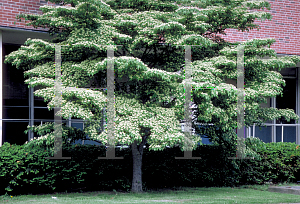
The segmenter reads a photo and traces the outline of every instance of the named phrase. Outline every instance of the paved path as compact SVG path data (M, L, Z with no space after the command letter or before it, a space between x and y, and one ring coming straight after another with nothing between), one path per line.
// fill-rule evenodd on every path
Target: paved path
M285 193L289 194L300 195L300 186L269 186L268 191L271 192Z

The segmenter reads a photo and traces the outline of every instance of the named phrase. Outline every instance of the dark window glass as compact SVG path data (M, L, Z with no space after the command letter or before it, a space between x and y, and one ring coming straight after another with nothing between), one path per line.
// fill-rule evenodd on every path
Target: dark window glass
M5 142L9 142L10 144L14 144L21 145L25 143L28 139L28 134L26 134L23 132L27 129L28 123L29 122L18 122L20 121L14 122L7 122L3 121L3 127L2 125L3 131L3 141Z
M296 127L286 126L283 129L283 142L296 142ZM282 127L278 126L276 128L276 142L281 142L282 138L281 135L282 137Z
M28 98L26 99L5 99L4 97L3 102L3 106L28 106L26 107L30 106L28 104ZM26 94L28 95L28 91ZM5 89L4 87L3 90Z
M27 107L3 107L3 119L27 119L28 121L29 117L29 108Z
M36 97L35 95L34 100L34 106L37 107L47 107L48 102L44 102L44 99L43 99L39 97Z
M209 141L209 138L201 137L202 139L202 143L205 144L211 144L213 143Z
M263 142L268 143L272 142L272 130L271 126L267 126L267 127L262 126L260 130L260 127L256 126L255 129L255 137L256 137L262 140Z
M47 109L49 108L34 108L34 118L37 119L49 119L54 120L54 109L50 110Z
M71 125L71 127L75 127L77 129L83 130L83 123L78 123L72 122ZM75 140L73 144L82 144L82 140L81 139L79 140Z
M280 96L276 97L276 108L281 109L287 109L285 108L293 109L295 112L296 108L296 79L283 79L286 81L286 85L287 86L283 87L283 97ZM294 124L295 122L295 120L291 120L290 122L283 120L282 123L285 124ZM276 122L277 124L281 124L279 123L282 121L278 120Z
M73 123L72 121L71 126L71 127L75 127L77 129L83 130L83 123L74 123L76 122Z
M282 76L287 77L296 77L297 76L296 73L297 69L295 68L284 68L286 69L282 69L280 72Z
M90 140L84 140L84 144L87 145L100 145L103 143L99 142L98 142Z
M24 83L25 80L24 75L24 70L22 69L18 69L10 64L7 64L3 63L3 105L8 106L28 106L28 87L29 86ZM19 50L17 49L21 46L11 45L3 45L3 52L4 56L9 54L14 51Z

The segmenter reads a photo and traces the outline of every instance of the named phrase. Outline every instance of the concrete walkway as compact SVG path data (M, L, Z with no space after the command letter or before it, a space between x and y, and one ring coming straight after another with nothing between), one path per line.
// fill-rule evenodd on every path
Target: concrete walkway
M290 194L300 195L300 186L269 186L268 191L271 192L285 193Z

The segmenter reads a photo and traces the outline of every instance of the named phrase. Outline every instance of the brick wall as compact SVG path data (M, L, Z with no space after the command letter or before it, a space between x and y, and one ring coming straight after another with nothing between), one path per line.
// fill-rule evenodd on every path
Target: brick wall
M0 3L0 26L4 26L17 28L21 28L39 30L44 30L42 29L35 29L31 26L26 26L26 24L24 18L21 22L17 21L16 16L21 13L25 13L42 14L42 13L39 9L40 6L47 5L53 5L52 3L48 2L46 1L48 0L1 0ZM13 23L16 22L15 24Z
M226 29L227 36L224 36L225 39L232 42L237 41L244 41L249 39L260 38L275 38L276 42L271 48L276 50L277 53L286 54L295 54L300 55L300 45L299 41L300 37L300 0L268 0L271 5L271 10L267 10L267 12L270 12L273 16L272 20L266 20L262 22L257 20L256 19L255 23L260 25L261 29L259 31L255 30L251 30L250 32L239 32L233 29ZM23 13L36 13L41 14L39 7L46 4L53 5L45 0L0 0L0 26L18 27L19 28L33 29L33 27L25 26L24 20L21 22L16 21L16 14ZM17 24L14 24L15 20Z
M231 42L240 41L244 41L249 39L260 38L275 38L276 42L270 47L278 53L285 54L293 54L300 55L300 42L299 44L300 36L300 0L268 0L271 5L271 10L266 10L274 17L270 20L266 20L262 22L259 19L254 22L262 27L258 32L257 29L252 30L249 32L239 32L234 29L228 29L224 32L228 35L223 38Z

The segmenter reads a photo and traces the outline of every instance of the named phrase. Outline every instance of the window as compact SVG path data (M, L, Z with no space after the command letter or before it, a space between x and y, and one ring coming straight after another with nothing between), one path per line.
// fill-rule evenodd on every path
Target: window
M296 134L297 128L295 124L295 120L288 121L279 119L275 121L267 121L265 124L268 126L259 128L254 126L248 129L247 133L248 137L253 136L260 138L263 142L296 142L297 140ZM285 108L293 109L296 113L297 98L298 76L297 74L298 70L297 68L285 68L279 72L283 75L283 79L286 81L286 86L281 88L283 88L283 97L279 96L275 98L268 99L268 103L261 106L264 107L272 107L280 109L287 109Z
M13 65L3 63L3 108L2 106L3 114L2 116L3 120L2 125L3 143L8 142L12 144L16 144L20 145L25 143L29 137L24 132L27 128L29 121L29 112L28 89L24 82L23 69L16 69ZM7 55L12 52L18 50L20 46L19 45L3 44L3 56Z

